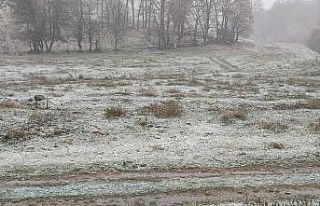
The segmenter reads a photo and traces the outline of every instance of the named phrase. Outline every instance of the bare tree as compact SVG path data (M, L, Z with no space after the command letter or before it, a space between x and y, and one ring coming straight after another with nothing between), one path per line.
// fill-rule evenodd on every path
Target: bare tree
M210 26L211 28L211 23L213 12L213 7L215 4L214 0L200 0L200 4L202 12L203 20L202 19L203 25L202 24L203 39L203 43L206 44L208 43L209 34Z
M62 0L46 0L46 12L47 20L46 25L47 23L46 34L45 43L47 51L51 52L55 41L63 39L61 32L62 27L65 21L68 16L64 16L67 14L63 11L64 4Z
M119 42L122 40L125 33L125 24L126 26L125 17L125 13L126 11L123 4L121 0L114 0L110 2L109 3L109 10L111 18L110 21L111 19L110 31L112 35L112 42L114 46L114 50L116 51L118 50Z
M82 43L85 38L85 16L87 11L84 9L86 9L85 4L86 3L85 0L73 0L71 1L73 5L71 8L72 17L72 21L71 26L72 24L72 32L77 41L78 50L81 51L83 50L83 46Z
M7 2L7 0L0 0L0 9L2 9L6 6Z
M252 0L238 0L233 6L233 12L234 10L232 21L232 34L235 41L239 41L239 36L242 35L246 37L249 37L250 33L252 32L253 22L254 6L251 1Z
M27 41L30 45L31 51L36 52L44 52L45 48L47 52L51 52L55 41L62 39L61 28L64 21L63 19L65 14L63 10L64 5L62 0L12 0L11 5L14 16L16 20L16 23L22 25L23 30L20 33L20 38Z
M56 41L71 42L75 41L79 50L82 51L84 42L87 42L89 46L89 51L97 50L101 47L101 43L110 35L112 39L111 43L116 51L120 43L128 29L137 28L143 34L150 38L159 49L166 49L188 45L197 45L200 39L204 45L218 41L223 43L237 41L240 36L248 36L252 29L254 9L253 0L94 0L0 0L0 6L2 7L8 2L12 3L13 13L19 25L22 25L19 32L21 39L28 42L32 51L37 52L52 51L53 46Z

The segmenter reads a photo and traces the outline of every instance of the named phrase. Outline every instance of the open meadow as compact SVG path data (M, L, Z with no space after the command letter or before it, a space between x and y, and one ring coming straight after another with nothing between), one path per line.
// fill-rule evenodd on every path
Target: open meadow
M231 46L216 45L204 47L175 49L166 51L137 50L132 52L80 53L63 53L36 55L0 55L0 204L17 205L33 205L41 201L49 205L180 205L234 203L259 203L279 201L292 204L296 201L305 201L318 206L320 193L320 56L303 46L284 44L265 44L247 41Z

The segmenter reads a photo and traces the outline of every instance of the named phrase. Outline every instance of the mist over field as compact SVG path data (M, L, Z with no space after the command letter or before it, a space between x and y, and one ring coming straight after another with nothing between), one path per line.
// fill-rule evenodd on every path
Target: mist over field
M314 31L319 28L320 5L319 1L313 0L315 1L288 1L276 2L273 6L266 10L260 10L256 15L254 26L254 30L252 36L252 38L262 41L277 42L286 42L306 44L308 45L308 42L313 40L314 37L310 37L318 32ZM319 42L318 44L317 44L319 49ZM316 39L319 40L319 37Z
M96 0L0 0L0 205L184 205L263 205L318 206L320 201L320 4L317 0Z

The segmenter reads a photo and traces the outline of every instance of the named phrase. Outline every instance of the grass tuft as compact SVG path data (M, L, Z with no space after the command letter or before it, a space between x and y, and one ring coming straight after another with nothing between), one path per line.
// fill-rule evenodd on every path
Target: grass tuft
M237 108L232 110L219 111L221 112L221 121L224 122L229 122L233 120L240 120L244 121L248 119L248 117L249 113L247 109L242 107Z
M15 101L10 99L7 99L5 100L0 103L0 107L3 108L19 108L19 104Z
M320 118L319 118L313 122L310 123L309 126L310 129L315 132L320 133Z
M272 149L276 149L281 150L285 149L285 146L281 143L273 142L269 144L268 143L268 147Z
M3 142L7 142L21 141L27 140L30 134L30 130L29 125L25 124L20 126L15 125L5 129L4 131L1 131L0 140Z
M272 131L276 133L280 133L286 131L289 127L288 125L280 121L276 121L276 122L269 120L264 120L262 121L257 124L258 126L258 128L266 130Z
M183 112L183 108L179 102L173 100L169 101L152 104L149 108L150 110L154 115L155 116L159 118L172 118L179 117L181 116Z
M278 110L294 110L303 109L316 110L320 109L320 99L312 99L314 100L309 100L305 102L298 102L290 104L282 103L284 104L278 104L273 107L273 109Z
M142 96L147 97L153 97L157 96L157 95L154 89L150 88L146 89L147 88L143 88L139 90L139 92Z
M113 119L118 118L125 116L127 112L123 108L119 107L111 107L104 110L104 116L109 119Z

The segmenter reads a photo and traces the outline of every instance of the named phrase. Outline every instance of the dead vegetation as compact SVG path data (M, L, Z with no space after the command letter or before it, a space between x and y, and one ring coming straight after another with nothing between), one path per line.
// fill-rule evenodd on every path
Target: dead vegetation
M185 93L184 95L180 90L176 89L170 89L165 92L169 95L168 96L172 97L181 98L185 97Z
M156 92L153 88L149 87L150 88L141 88L139 91L139 93L142 95L140 96L149 97L153 97L157 96Z
M248 119L249 112L248 109L247 109L243 107L239 107L229 110L221 110L219 111L220 115L220 118L221 122L225 123L229 123L234 121L236 120L240 120L244 121Z
M1 142L9 142L22 141L27 140L30 134L30 127L28 124L24 124L22 125L14 125L4 128L3 127L0 131L0 138Z
M218 89L223 90L235 92L245 93L249 93L258 94L260 91L259 87L257 84L253 83L253 81L249 79L242 83L240 83L236 81L218 81L216 82L217 86Z
M281 143L276 142L272 142L268 144L268 148L272 149L276 149L281 150L285 149L285 146Z
M285 82L283 83L286 83L290 85L299 86L310 87L315 88L319 87L320 83L318 80L309 79L305 78L291 78L289 79ZM312 74L317 74L318 73L314 73ZM309 73L311 74L313 73ZM313 75L309 75L311 76Z
M183 112L183 108L180 102L172 100L168 101L167 101L159 103L155 103L146 108L148 110L153 113L153 115L157 117L158 118L172 118L179 117L181 116Z
M36 111L38 112L34 112L25 119L25 121L21 123L17 122L11 124L0 128L0 141L3 142L12 143L20 141L24 141L29 139L33 137L41 137L45 138L63 134L68 132L66 126L65 128L66 120L63 125L63 126L55 124L58 122L64 120L67 115L64 113L58 113L50 111L40 112Z
M19 108L20 106L17 102L11 99L7 99L3 101L0 103L0 108L11 108L11 109L15 108Z
M295 110L304 109L315 110L320 109L320 99L311 99L313 100L308 100L304 102L302 102L302 101L289 104L288 103L278 104L274 106L273 107L274 110Z
M174 78L170 77L172 78L166 78L169 80L167 84L169 86L189 86L193 87L200 86L205 86L205 83L203 82L199 79L195 78L185 78L187 77Z
M152 151L156 151L154 152L159 151L164 151L165 149L163 146L159 145L154 145L151 147Z
M127 114L127 111L121 107L109 107L111 108L106 108L104 111L104 116L108 119L113 119L123 117Z
M108 79L98 80L98 79L96 80L88 81L86 84L87 86L92 87L99 87L113 88L115 87L128 86L133 84L128 80L120 79Z
M289 125L283 122L278 120L279 121L267 120L263 120L257 123L257 127L260 129L262 129L270 131L277 133L280 133L286 131L289 127Z
M137 122L138 125L142 127L147 127L149 125L149 121L147 116L142 116L144 117L139 118Z
M310 128L312 132L313 131L317 133L320 133L320 118L318 118L318 119L314 121L309 124L309 130Z

